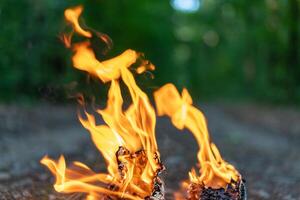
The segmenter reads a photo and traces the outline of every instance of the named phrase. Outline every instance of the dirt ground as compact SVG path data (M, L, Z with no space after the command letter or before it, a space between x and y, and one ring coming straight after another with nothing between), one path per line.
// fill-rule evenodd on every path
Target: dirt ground
M222 104L212 103L200 105L207 117L212 139L217 145L225 160L235 165L247 181L248 199L293 200L300 200L300 110L289 107L260 106L252 104ZM76 107L70 106L40 105L33 107L0 106L0 200L18 200L27 199L32 200L81 199L82 195L64 195L56 193L52 187L53 179L48 170L39 164L39 160L47 154L56 159L60 154L64 154L69 162L76 160L82 161L98 169L104 169L103 163L90 140L88 132L81 127L76 116ZM162 159L167 169L163 174L163 178L166 184L168 199L172 199L171 194L179 188L178 184L187 177L187 172L195 165L197 146L191 134L186 131L182 133L173 128L169 120L165 118L159 118L157 124L157 138Z

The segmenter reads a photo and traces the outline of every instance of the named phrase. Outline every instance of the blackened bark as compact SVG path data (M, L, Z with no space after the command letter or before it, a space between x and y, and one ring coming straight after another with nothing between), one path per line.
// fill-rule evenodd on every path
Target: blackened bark
M245 181L241 179L237 182L232 181L232 183L228 185L226 189L222 188L218 189L214 189L203 185L195 184L191 184L189 187L188 196L187 200L247 200Z

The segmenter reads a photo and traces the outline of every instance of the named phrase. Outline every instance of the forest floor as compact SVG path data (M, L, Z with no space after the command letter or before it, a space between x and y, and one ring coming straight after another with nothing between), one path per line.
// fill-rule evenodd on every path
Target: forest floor
M259 199L282 200L300 200L300 110L289 107L264 106L252 104L225 104L211 103L200 106L207 117L212 140L218 147L224 159L233 164L240 172L246 180L248 195L249 200ZM13 106L0 106L0 200L18 200L27 199L32 200L81 199L82 195L64 195L56 193L52 186L54 180L47 169L40 164L39 160L46 154L54 158L58 158L60 154L64 154L68 163L75 160L84 162L93 168L104 169L103 162L90 140L88 132L80 126L76 114L76 108L72 106L39 105L33 108L28 108ZM186 131L182 134L174 128L167 118L159 118L157 124L157 138L162 160L166 167L163 177L169 194L178 189L180 181L187 179L187 173L196 163L197 146L191 134Z

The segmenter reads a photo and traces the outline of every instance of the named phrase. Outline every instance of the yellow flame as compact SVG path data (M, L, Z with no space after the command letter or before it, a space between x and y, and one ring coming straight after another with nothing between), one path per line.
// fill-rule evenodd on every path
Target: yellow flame
M146 94L138 87L132 74L128 68L137 61L141 55L133 50L128 49L118 56L104 61L99 61L96 57L92 49L89 40L75 44L71 44L71 36L63 38L74 51L72 59L75 68L85 71L98 78L105 83L110 82L110 86L106 109L96 111L103 119L106 125L97 125L94 115L85 112L85 118L79 116L81 124L90 132L92 140L105 159L107 166L107 173L98 173L94 172L84 164L79 162L73 162L72 167L67 167L63 155L57 162L45 156L41 161L42 164L46 165L55 176L56 180L54 187L56 191L67 193L80 192L88 194L86 199L90 200L95 199L100 199L102 195L116 196L120 198L139 200L151 195L154 183L158 173L162 168L159 158L159 154L155 136L155 129L156 119L155 112ZM65 10L65 19L72 24L75 32L87 38L92 38L92 33L81 28L79 24L78 19L82 11L82 6ZM123 108L123 100L119 83L120 79L124 82L128 89L133 103L125 110ZM108 190L108 186L112 188Z
M200 177L194 169L191 170L189 174L190 181L197 184L204 184L206 186L214 188L225 188L233 180L237 181L240 176L236 169L230 164L223 160L215 144L211 143L210 140L205 118L202 112L192 105L192 99L187 90L183 89L181 96L173 84L167 84L154 93L155 103L156 101L158 115L166 115L170 117L174 126L181 130L185 128L189 129L193 134L196 139L199 146L199 150L197 156L200 167Z
M74 30L79 34L88 38L91 38L92 36L91 32L85 30L81 28L81 27L78 20L83 10L83 7L81 6L77 6L77 7L66 9L64 13L66 21L73 25Z
M73 46L74 54L72 59L74 67L80 70L85 71L99 78L105 83L110 81L116 79L120 78L122 68L127 68L134 64L139 56L139 54L133 50L129 49L125 51L120 55L108 60L101 62L97 60L93 51L90 47L90 42L83 42Z

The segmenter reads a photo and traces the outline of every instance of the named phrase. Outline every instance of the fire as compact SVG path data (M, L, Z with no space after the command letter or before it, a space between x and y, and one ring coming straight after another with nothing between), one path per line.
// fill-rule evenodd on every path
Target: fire
M197 184L203 184L207 187L210 187L215 189L220 188L225 188L233 180L238 182L240 175L236 169L230 164L223 160L215 144L210 141L209 135L205 118L202 112L192 105L192 99L187 90L183 89L181 96L173 84L167 84L154 93L155 103L156 101L158 115L166 115L170 117L174 126L181 130L185 128L189 129L192 133L197 141L199 148L197 156L200 169L199 176L195 169L190 170L189 176L190 182Z
M117 56L107 60L101 61L97 58L91 46L91 38L98 37L110 46L111 42L108 36L85 29L80 26L79 19L84 7L79 6L74 8L67 9L64 14L67 22L72 25L74 31L69 34L65 34L62 38L68 48L71 48L74 53L72 59L74 67L98 78L104 83L110 83L106 108L96 110L99 116L104 120L105 124L97 125L95 116L85 111L85 117L79 115L79 119L84 128L88 130L95 145L104 158L107 166L107 173L97 173L83 163L74 161L70 166L66 165L65 157L61 156L56 162L46 156L40 161L52 172L56 179L54 187L57 192L68 193L85 193L88 200L103 199L107 197L111 199L124 199L139 200L146 199L152 195L157 184L161 184L158 175L164 168L160 161L160 157L155 136L156 115L147 95L138 86L130 70L135 63L135 70L138 75L148 70L154 70L155 66L143 58L143 55L133 50L129 49ZM170 117L174 126L181 130L185 128L189 129L195 137L199 147L197 156L199 164L199 173L193 168L189 174L190 183L201 185L215 189L225 188L234 181L239 181L241 177L237 170L230 164L223 160L217 147L210 140L205 118L202 112L192 105L193 101L187 90L183 89L181 96L173 84L167 84L154 93L154 97L157 107L158 116L165 115ZM120 85L121 81L126 85L130 94L131 103L125 110L123 106L123 99ZM84 37L85 41L72 44L72 37L75 32ZM176 199L180 199L181 193L175 193ZM186 187L189 182L185 182Z
M142 58L140 54L130 49L125 51L120 55L105 61L99 61L96 57L90 45L89 38L93 37L93 33L83 29L80 25L78 20L83 8L81 6L65 10L65 18L72 25L75 32L80 35L86 38L86 41L74 44L71 43L72 33L63 37L67 46L71 48L74 52L72 59L75 68L85 71L98 78L105 83L110 83L106 108L102 110L96 110L106 124L98 125L96 122L95 116L85 111L85 117L79 116L80 123L88 130L95 145L105 159L107 166L107 173L97 173L81 162L74 162L68 168L62 155L57 162L45 156L40 162L48 167L56 178L54 186L56 191L66 193L86 193L88 200L100 199L104 196L137 200L144 199L152 194L155 182L159 181L158 174L163 168L161 163L155 136L156 114L147 96L138 86L135 81L134 77L128 68ZM123 109L123 100L120 85L121 79L128 89L131 97L132 103L127 109ZM137 70L140 74L147 69L154 69L153 65L144 60Z

